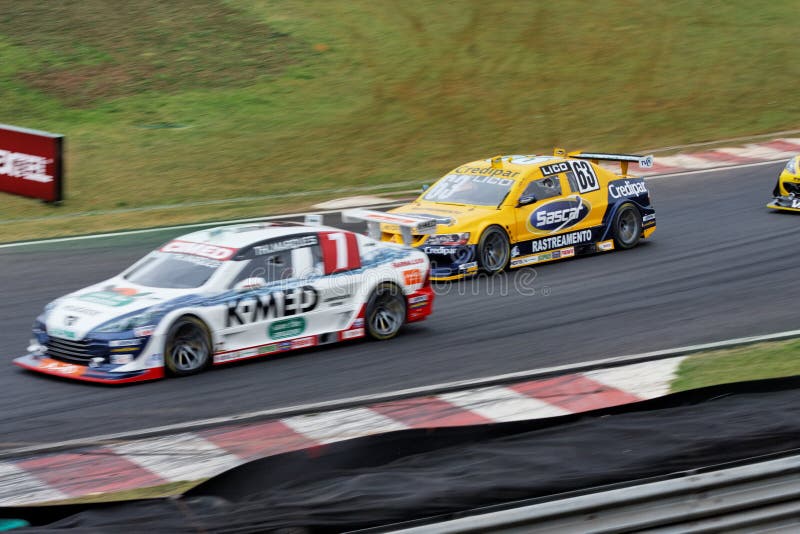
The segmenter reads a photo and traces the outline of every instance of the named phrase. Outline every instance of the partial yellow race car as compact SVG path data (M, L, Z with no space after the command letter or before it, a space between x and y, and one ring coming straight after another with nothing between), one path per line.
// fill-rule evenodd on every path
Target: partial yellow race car
M773 191L774 200L767 205L769 208L786 211L800 212L800 154L789 160L780 175Z
M483 270L492 275L505 269L542 263L590 253L632 248L643 238L649 237L656 228L655 213L645 181L627 174L629 163L635 163L644 169L652 166L653 156L599 153L568 152L557 148L552 155L510 155L475 161L459 166L441 178L414 202L392 210L391 214L418 221L426 230L403 236L403 228L377 216L381 240L407 243L424 251L432 262L431 279L436 280L454 280ZM601 166L599 162L616 162L620 164L619 175Z

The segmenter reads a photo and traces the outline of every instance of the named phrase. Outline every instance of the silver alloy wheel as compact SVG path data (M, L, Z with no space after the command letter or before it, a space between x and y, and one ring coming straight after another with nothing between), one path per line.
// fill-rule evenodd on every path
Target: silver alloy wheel
M613 236L617 244L621 248L626 249L634 247L639 241L642 230L642 224L641 217L637 208L630 204L626 204L620 207L615 218L613 228Z
M619 239L625 243L629 243L635 239L638 228L633 210L628 209L623 213L618 222L618 231Z
M174 338L170 344L168 356L173 370L179 374L191 374L202 370L208 363L210 351L206 333L196 322L186 321L177 328Z
M500 230L490 230L483 240L480 252L481 265L486 271L491 273L499 271L505 267L508 261L509 247L507 240L504 235Z
M394 335L401 327L404 320L405 310L402 302L396 298L391 291L384 291L379 295L375 302L375 307L370 319L370 325L373 331L380 337L386 337Z

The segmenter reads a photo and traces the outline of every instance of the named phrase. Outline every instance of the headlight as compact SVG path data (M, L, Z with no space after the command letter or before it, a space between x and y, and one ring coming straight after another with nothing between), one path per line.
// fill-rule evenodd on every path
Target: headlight
M795 157L788 161L786 165L785 170L792 174L797 174L797 158Z
M427 245L442 245L449 246L464 245L468 242L470 235L469 231L465 233L441 234L431 235L425 243Z
M136 328L153 325L156 323L159 318L157 313L150 310L146 310L143 312L121 318L106 324L95 330L98 332L111 333L128 331Z

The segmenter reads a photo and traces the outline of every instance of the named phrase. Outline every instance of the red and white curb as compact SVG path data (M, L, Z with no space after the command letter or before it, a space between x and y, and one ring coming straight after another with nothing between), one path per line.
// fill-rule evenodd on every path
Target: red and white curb
M540 418L582 412L666 395L683 356L614 368L521 382L503 386L482 387L448 393L372 404L367 406L307 414L260 422L232 424L205 430L120 442L109 445L33 456L0 463L0 506L28 504L158 485L170 482L201 480L251 460L290 451L306 449L310 455L326 444L357 437L406 429L466 425Z
M800 138L782 138L758 143L752 143L737 147L721 148L705 151L679 154L668 156L655 156L653 167L648 169L630 169L634 174L644 176L679 173L679 172L703 170L714 168L788 159L800 153Z

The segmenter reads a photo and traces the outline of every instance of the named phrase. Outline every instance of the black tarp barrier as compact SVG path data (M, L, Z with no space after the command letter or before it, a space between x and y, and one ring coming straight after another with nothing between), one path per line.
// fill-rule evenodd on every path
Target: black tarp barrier
M272 531L314 533L338 532L428 517L675 473L800 448L800 376L709 387L632 404L554 418L466 427L412 430L367 437L255 460L213 478L178 498L135 501L113 504L0 508L0 517L26 519L35 525L18 532L49 532L73 528L85 532L268 532Z

